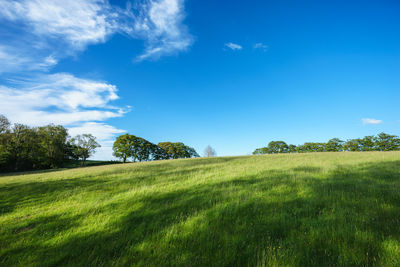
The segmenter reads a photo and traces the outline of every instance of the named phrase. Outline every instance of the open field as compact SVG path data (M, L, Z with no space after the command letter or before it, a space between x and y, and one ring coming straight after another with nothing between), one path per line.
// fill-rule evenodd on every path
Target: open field
M0 176L0 266L90 265L130 265L153 266L170 265L201 266L333 266L400 266L400 152L338 152L334 153L320 153L193 159L111 165L20 175Z

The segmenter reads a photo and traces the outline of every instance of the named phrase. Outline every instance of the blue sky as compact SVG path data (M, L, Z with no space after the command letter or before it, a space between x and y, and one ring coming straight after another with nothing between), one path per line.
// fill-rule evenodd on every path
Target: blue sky
M400 3L396 1L200 1L193 0L106 1L0 0L0 112L12 120L34 126L50 123L61 124L69 128L71 134L90 132L97 136L103 146L94 158L110 159L112 142L118 134L127 132L143 137L155 143L162 141L179 141L192 146L201 154L207 145L214 147L218 155L245 155L273 140L283 140L289 143L300 144L306 141L326 141L333 137L347 139L385 132L400 135Z

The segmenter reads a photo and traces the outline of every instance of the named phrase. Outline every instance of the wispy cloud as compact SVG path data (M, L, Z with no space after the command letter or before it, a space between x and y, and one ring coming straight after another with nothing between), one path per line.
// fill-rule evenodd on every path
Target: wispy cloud
M241 45L230 42L228 43L226 43L225 46L229 48L230 48L230 49L235 51L236 50L242 50L242 46Z
M189 33L187 27L182 23L185 16L183 0L161 0L157 1L148 1L147 4L142 5L136 17L132 34L146 40L146 45L145 52L136 58L139 61L146 59L158 59L160 56L173 54L177 52L184 51L193 43L193 38Z
M113 32L113 27L115 27L114 19L117 15L107 1L86 0L84 1L65 1L43 0L19 0L15 1L1 1L0 7L2 7L0 13L5 18L10 20L24 23L34 34L54 38L60 37L64 39L75 47L82 48L86 45L92 43L104 42L107 35Z
M111 35L119 33L138 39L145 40L145 51L137 57L138 60L151 59L157 59L162 56L169 55L186 50L193 42L193 38L189 33L187 27L182 23L185 17L184 0L145 0L136 2L134 8L128 4L126 10L110 4L105 0L56 1L52 0L18 0L14 1L0 0L0 21L12 23L16 34L8 33L7 43L0 43L4 47L0 51L0 65L13 65L13 70L26 65L25 62L45 62L32 65L43 68L49 56L56 60L83 50L89 45L106 42ZM9 55L18 55L18 61L15 57Z
M111 155L112 138L117 134L125 131L106 124L107 119L123 116L129 108L112 107L111 103L118 98L116 86L104 81L80 78L68 73L59 73L49 74L52 67L65 57L77 55L91 45L105 42L114 34L121 34L144 41L144 52L135 58L139 61L149 59L157 59L163 56L170 55L186 50L193 43L193 39L183 21L185 17L184 0L139 0L132 6L128 0L126 8L111 5L108 0L85 0L73 1L51 0L0 0L0 22L2 26L2 39L0 39L0 113L5 115L15 122L36 126L51 123L62 124L70 129L71 134L90 132L99 138L103 146L102 151Z
M255 44L254 44L253 48L255 49L259 49L263 51L267 51L269 47L267 47L269 46L262 43L257 43Z
M380 120L379 120L371 118L363 118L362 121L363 124L368 124L377 125L382 123L384 121Z

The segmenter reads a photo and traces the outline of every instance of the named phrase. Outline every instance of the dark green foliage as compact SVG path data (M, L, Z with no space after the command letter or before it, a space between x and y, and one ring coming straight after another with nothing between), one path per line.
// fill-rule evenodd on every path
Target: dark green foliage
M325 152L326 150L326 144L324 143L318 143L308 142L302 145L297 147L298 148L298 152Z
M143 138L133 135L129 134L125 134L118 137L117 138L113 146L114 156L121 158L125 163L127 159L131 158L133 162L138 161L145 161L156 160L171 159L186 158L199 157L196 151L192 148L181 143L162 142L157 145L150 142Z
M81 141L84 139L89 142L81 142L80 144L68 141L69 136L67 130L63 126L50 124L46 126L33 128L28 126L16 123L11 128L11 123L4 116L0 115L0 172L11 171L18 171L42 169L57 168L64 166L71 159L77 159L82 158L84 162L93 152L90 147L89 143L90 138L86 135L79 137ZM71 139L73 141L78 139Z
M195 157L199 157L198 153L196 152L194 148L187 146L180 142L175 143L169 142L161 142L157 144L160 147L166 152L166 156L168 159L189 158Z
M291 143L288 147L288 152L291 153L297 152L297 146L292 144Z
M283 141L271 141L268 145L268 150L270 154L279 153L287 153L288 151L288 145Z
M343 141L338 138L332 138L334 139L330 139L326 145L326 151L331 152L336 152L343 151L344 147L344 141Z
M400 139L397 135L392 135L381 133L375 137L376 136L366 136L362 139L350 139L345 142L337 138L330 139L327 143L323 143L307 142L302 145L297 146L293 145L288 145L282 141L273 141L269 143L267 147L260 148L256 149L253 153L254 155L263 154L285 153L289 152L291 153L296 152L300 153L313 152L322 152L361 151L395 151L400 150Z
M347 151L362 151L362 146L361 139L349 139L344 145L344 150Z
M358 141L360 142L362 147L362 151L372 151L376 150L376 137L372 136L366 136L362 139Z
M380 133L376 138L375 144L376 150L381 151L388 151L399 150L400 148L400 140L398 136L385 134L386 133Z
M148 141L143 138L133 135L129 134L125 134L118 137L117 138L113 145L114 156L122 159L124 163L130 158L134 161L144 161L165 159L166 155L164 151L156 145Z

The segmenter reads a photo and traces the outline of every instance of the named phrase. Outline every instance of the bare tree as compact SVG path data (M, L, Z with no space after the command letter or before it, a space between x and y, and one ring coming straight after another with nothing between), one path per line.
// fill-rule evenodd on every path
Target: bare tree
M207 157L215 157L216 155L216 153L214 149L209 145L205 148L204 152L204 156Z

